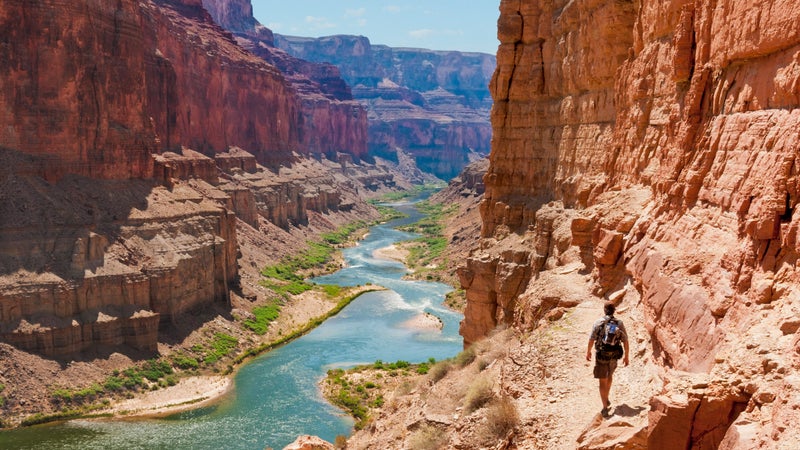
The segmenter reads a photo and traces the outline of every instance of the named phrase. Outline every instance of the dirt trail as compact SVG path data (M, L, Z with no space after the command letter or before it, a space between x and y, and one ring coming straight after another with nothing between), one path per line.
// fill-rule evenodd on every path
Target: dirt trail
M567 312L564 317L534 332L521 343L520 347L511 351L504 368L504 386L510 386L512 390L524 387L525 391L516 393L523 425L518 442L526 442L518 448L543 449L575 449L591 444L608 443L626 435L628 439L647 426L648 401L658 384L657 370L650 360L648 336L637 310L623 302L616 316L623 320L628 331L631 350L630 366L626 367L620 362L614 377L610 398L612 404L610 417L603 418L600 413L602 407L597 381L592 374L594 363L586 361L585 356L589 333L594 322L602 316L602 300L587 297L581 304Z

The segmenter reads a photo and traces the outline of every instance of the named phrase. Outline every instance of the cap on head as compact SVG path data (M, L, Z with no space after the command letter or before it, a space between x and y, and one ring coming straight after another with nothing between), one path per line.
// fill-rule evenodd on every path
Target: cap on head
M614 304L609 301L604 304L604 311L605 315L613 315L616 309Z

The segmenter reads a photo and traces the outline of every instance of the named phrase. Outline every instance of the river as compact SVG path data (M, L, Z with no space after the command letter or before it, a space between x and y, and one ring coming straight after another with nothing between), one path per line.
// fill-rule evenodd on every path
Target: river
M328 369L345 367L382 360L392 362L400 359L415 362L452 357L461 350L463 344L457 330L461 315L442 306L445 294L452 289L444 284L402 279L409 271L402 263L372 257L374 250L414 237L392 227L417 221L421 216L411 204L395 205L411 217L375 226L359 245L343 250L347 267L333 274L317 278L315 282L348 286L373 283L389 290L366 293L355 300L339 314L304 336L247 363L236 373L234 391L216 405L182 413L163 419L97 420L79 420L0 432L0 448L65 449L246 449L283 448L301 434L313 434L332 442L337 435L349 435L354 421L321 397L317 385ZM415 330L400 325L423 312L434 314L445 322L442 330Z

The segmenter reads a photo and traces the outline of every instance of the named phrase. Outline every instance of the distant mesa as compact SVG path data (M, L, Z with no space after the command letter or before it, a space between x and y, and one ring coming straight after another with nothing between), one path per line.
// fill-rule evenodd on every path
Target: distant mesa
M367 37L343 35L314 38L295 37L274 34L275 45L292 55L310 61L331 63L338 67L342 76L351 87L354 98L367 107L369 123L368 144L370 154L396 161L398 152L409 152L421 169L446 180L456 177L467 164L489 154L492 131L489 118L492 102L488 87L496 64L495 55L407 48L393 48L383 45L372 45Z

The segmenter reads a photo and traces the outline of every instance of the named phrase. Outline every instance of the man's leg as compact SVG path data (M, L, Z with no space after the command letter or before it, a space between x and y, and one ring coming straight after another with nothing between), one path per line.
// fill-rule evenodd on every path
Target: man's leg
M607 408L609 404L609 400L608 400L610 389L611 381L611 377L607 378L599 378L599 389L601 398L603 405L603 409Z

